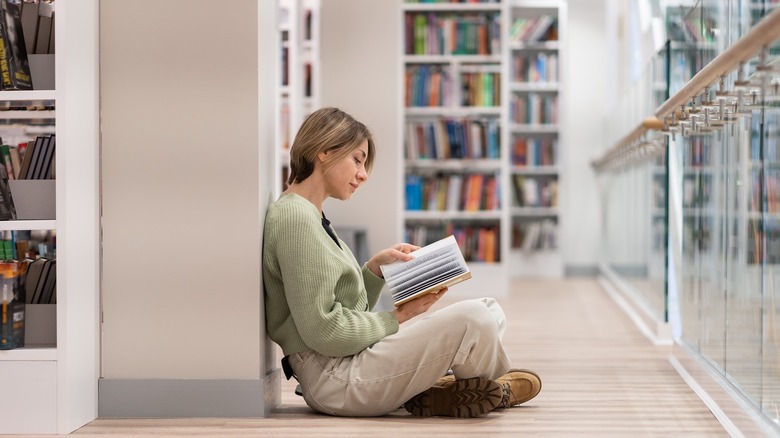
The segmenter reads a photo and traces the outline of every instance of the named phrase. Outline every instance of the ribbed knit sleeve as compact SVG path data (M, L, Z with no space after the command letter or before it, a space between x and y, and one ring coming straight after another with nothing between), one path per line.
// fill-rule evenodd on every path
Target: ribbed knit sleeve
M373 310L379 300L379 298L385 284L384 279L376 276L365 264L362 269L362 273L367 294L368 300L368 306L369 310Z
M288 194L269 206L265 221L263 251L263 279L265 295L267 330L270 337L281 346L285 354L311 349L328 356L335 357L353 355L398 330L398 320L389 312L371 313L364 272L350 251L344 251L330 238L322 227L317 207L298 195ZM375 276L369 284L373 295L377 294L378 281L383 285L383 280Z

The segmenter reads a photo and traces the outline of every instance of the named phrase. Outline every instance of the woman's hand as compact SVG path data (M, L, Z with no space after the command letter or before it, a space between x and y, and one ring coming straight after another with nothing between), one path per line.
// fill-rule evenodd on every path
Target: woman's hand
M398 320L399 324L403 323L419 315L428 311L433 304L437 301L447 292L448 288L445 287L437 292L426 294L420 297L405 303L398 307L392 312Z
M367 263L367 267L378 277L383 278L380 265L392 263L398 260L403 261L407 261L414 258L408 254L411 252L421 248L420 247L406 243L400 243L381 251L372 257Z

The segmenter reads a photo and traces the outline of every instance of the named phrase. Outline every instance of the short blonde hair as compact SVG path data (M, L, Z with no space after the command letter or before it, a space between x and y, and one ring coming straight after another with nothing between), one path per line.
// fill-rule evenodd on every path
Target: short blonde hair
M291 184L303 181L311 175L314 169L314 163L320 153L325 152L333 152L323 163L325 173L337 162L348 156L364 142L368 141L368 152L365 162L366 172L370 173L375 155L375 147L371 132L364 124L356 120L352 116L337 108L329 107L317 110L310 114L303 122L295 138L290 151L290 171L287 183Z

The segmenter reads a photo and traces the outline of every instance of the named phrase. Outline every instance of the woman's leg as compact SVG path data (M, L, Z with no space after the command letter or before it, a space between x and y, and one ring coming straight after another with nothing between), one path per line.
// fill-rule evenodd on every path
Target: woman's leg
M450 370L460 379L479 377L493 380L510 370L510 362L499 339L506 326L504 315L499 305L492 298L457 302L408 325L402 326L399 332L384 339L354 356L342 358L329 358L313 352L307 352L291 355L290 362L301 384L306 402L315 410L333 415L350 416L377 416L392 412L415 395L430 388L436 380Z

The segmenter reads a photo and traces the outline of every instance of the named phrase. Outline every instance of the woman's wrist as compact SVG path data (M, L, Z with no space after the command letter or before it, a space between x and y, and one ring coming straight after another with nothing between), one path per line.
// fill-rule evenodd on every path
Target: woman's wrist
M384 278L380 269L377 263L373 262L372 264L372 260L370 260L366 263L367 267L373 274L379 278Z

